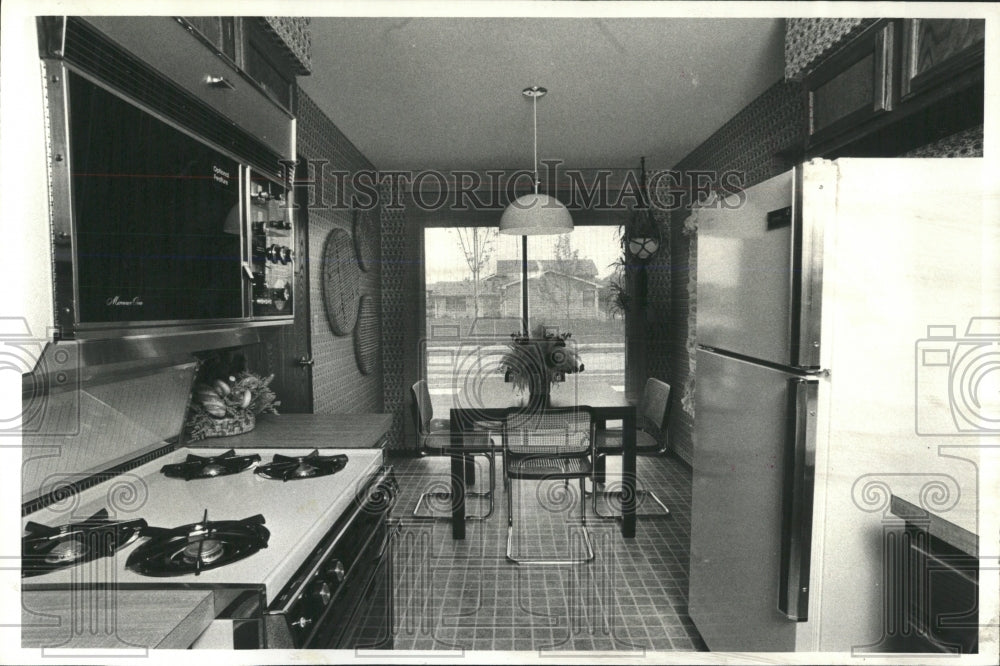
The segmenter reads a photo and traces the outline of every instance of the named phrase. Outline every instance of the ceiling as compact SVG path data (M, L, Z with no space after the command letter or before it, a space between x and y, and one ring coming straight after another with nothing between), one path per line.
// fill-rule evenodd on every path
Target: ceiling
M532 102L520 92L529 85L545 86L550 92L538 101L539 159L560 159L568 168L635 167L643 155L651 168L670 168L783 75L783 19L599 18L340 18L312 18L313 74L299 79L303 89L377 168L384 170L532 168Z

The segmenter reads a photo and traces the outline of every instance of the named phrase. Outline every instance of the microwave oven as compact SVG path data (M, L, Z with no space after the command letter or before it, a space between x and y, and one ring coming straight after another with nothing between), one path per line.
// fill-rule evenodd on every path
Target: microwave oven
M136 329L231 322L285 323L294 316L292 293L296 259L293 209L294 119L202 46L182 26L169 19L113 17L97 18L54 17L38 21L46 90L56 335L68 339L135 333Z

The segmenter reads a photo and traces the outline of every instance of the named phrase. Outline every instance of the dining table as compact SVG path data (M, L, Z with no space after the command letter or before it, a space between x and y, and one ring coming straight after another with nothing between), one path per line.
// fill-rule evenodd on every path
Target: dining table
M516 390L513 384L505 382L501 376L475 377L461 384L453 395L453 404L450 410L451 445L447 453L451 460L451 523L453 539L464 539L466 532L466 517L465 496L469 469L468 460L470 454L491 452L470 449L464 442L463 435L472 430L482 429L483 422L502 422L509 411L529 408L529 396ZM565 381L552 384L545 406L556 408L578 406L587 406L593 411L595 421L599 424L608 420L622 421L623 443L620 529L624 538L634 538L636 534L636 409L623 392L603 381L574 374ZM495 447L491 440L489 447Z

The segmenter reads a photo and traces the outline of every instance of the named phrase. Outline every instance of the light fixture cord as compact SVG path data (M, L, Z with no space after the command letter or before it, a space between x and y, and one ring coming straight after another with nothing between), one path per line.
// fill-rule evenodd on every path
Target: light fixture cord
M537 149L537 102L538 96L536 91L532 98L533 102L533 132L534 184L534 190L536 196L539 190L538 164Z

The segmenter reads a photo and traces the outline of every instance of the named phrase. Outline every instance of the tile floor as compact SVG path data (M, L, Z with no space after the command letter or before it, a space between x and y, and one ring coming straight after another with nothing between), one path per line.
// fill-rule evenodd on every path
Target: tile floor
M690 533L690 469L675 457L639 458L640 487L653 488L672 511L668 518L640 519L635 540L622 539L617 521L594 520L588 498L587 523L596 557L590 564L561 566L519 565L506 561L506 508L498 455L496 504L493 516L484 522L468 521L465 541L453 541L448 520L415 520L409 516L424 490L447 491L449 467L447 458L392 458L400 486L400 496L394 516L402 519L394 555L396 649L424 651L529 650L553 654L567 651L642 655L649 651L685 651L706 649L687 613L688 558ZM566 489L561 482L520 482L515 485L515 551L518 555L566 557L582 548L579 518L579 488L575 481ZM609 458L609 487L613 487L617 458ZM485 510L486 500L470 500L470 510ZM449 508L440 500L430 506L443 514ZM487 487L486 475L481 473L475 490ZM640 505L640 512L658 509L650 502ZM480 470L485 470L485 462L479 457Z

